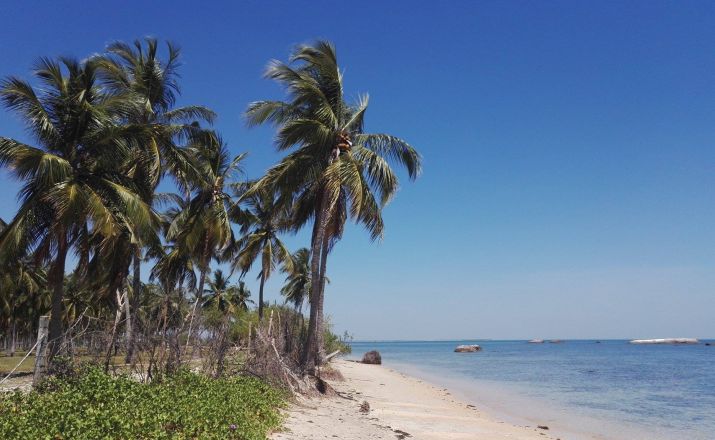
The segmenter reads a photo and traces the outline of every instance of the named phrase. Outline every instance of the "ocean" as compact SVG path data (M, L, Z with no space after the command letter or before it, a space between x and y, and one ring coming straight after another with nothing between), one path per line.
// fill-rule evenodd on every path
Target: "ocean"
M461 341L435 341L353 342L351 358L359 359L365 351L377 350L382 354L383 365L447 388L460 398L476 405L497 417L513 423L532 426L545 424L564 440L598 439L617 440L715 440L715 345L633 345L624 340L577 340L558 343L529 344L525 341L467 340ZM453 353L458 344L478 344L484 349L476 353Z

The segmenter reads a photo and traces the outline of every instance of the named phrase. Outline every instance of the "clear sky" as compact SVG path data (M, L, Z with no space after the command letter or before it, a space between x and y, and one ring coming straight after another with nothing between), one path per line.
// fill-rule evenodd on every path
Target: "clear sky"
M424 175L414 184L404 179L398 196L385 210L386 232L383 243L371 243L365 231L351 226L329 260L326 309L338 331L347 330L360 339L715 337L715 3L708 1L571 1L471 1L431 2L400 1L224 2L139 1L105 2L5 2L0 30L0 75L28 76L31 65L38 56L74 55L81 58L102 50L108 42L151 35L183 46L182 104L204 104L219 112L218 128L235 152L250 151L247 174L255 178L280 157L273 151L271 128L245 129L240 116L249 101L281 97L281 89L260 76L270 58L285 59L295 44L325 37L337 45L348 95L370 92L367 130L392 133L409 141L424 154ZM7 219L15 213L17 185L1 172L0 216ZM27 140L16 117L0 110L0 135ZM267 284L267 299L278 300L281 276ZM292 249L309 244L304 233L287 239ZM248 279L256 295L258 290L252 273Z

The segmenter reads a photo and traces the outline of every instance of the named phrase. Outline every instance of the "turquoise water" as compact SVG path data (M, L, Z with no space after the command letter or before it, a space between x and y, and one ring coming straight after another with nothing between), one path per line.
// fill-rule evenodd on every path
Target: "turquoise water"
M690 440L715 440L715 345L632 345L623 340L593 341L580 340L561 343L529 344L525 341L361 342L353 342L353 357L359 357L366 351L375 349L381 352L384 364L457 391L460 396L508 417L521 424L551 423L552 428L567 434L563 439L590 438L625 440L647 439ZM477 342L484 350L477 353L453 353L455 345Z

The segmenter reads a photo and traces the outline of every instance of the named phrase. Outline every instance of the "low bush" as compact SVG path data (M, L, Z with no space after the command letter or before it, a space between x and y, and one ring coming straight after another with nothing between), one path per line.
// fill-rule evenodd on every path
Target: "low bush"
M67 379L49 379L42 390L25 394L18 392L0 395L0 439L32 440L38 439L59 440L138 439L239 439L244 440L265 439L268 432L280 424L281 418L279 411L284 401L284 395L255 378L237 377L214 379L188 372L181 372L159 383L143 384L128 377L112 377L95 368L88 368L77 376Z

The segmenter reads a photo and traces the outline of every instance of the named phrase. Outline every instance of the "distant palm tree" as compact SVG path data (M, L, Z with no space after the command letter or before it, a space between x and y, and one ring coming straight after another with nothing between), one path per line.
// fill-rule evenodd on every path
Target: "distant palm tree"
M405 167L411 180L416 178L422 169L419 153L404 141L388 134L368 134L363 131L364 118L368 103L367 95L354 104L347 103L344 98L342 74L338 66L336 51L331 43L319 40L316 44L299 46L290 57L291 65L272 60L264 76L282 84L287 90L289 101L261 101L250 104L245 116L249 125L272 123L278 126L277 147L280 151L293 149L280 163L269 170L258 186L274 188L282 200L295 200L294 227L299 228L313 218L313 229L311 241L311 308L308 339L303 356L303 367L309 371L323 360L323 303L327 255L334 243L341 238L345 219L349 215L367 228L374 240L380 237L383 230L381 207L391 199L398 187L398 179L387 161L393 161Z
M46 283L46 273L41 267L37 267L30 259L25 258L18 261L6 262L0 275L0 309L10 337L10 344L8 348L8 356L14 356L16 349L16 344L18 329L18 324L27 324L30 329L39 317L39 313L46 311L49 305L49 298L45 289Z
M302 306L309 295L311 282L310 275L310 251L306 248L300 248L291 256L292 262L292 268L283 267L283 270L287 275L284 286L281 289L281 293L285 298L287 303L292 303L297 311L302 311Z
M291 268L292 262L289 251L279 237L279 233L286 230L288 226L288 213L284 206L278 205L274 195L271 191L260 189L246 193L240 200L243 207L235 209L232 213L232 219L241 225L241 233L245 235L232 246L237 250L237 257L233 263L233 267L240 270L244 275L249 271L256 260L260 259L258 313L260 321L263 317L264 301L264 284L270 277L276 265L283 264Z
M48 279L52 292L51 317L49 328L50 358L57 353L62 330L63 285L67 251L87 241L81 237L93 237L101 247L109 245L115 237L128 227L148 227L155 220L150 207L132 189L130 180L118 171L117 164L127 163L131 150L130 145L136 129L117 124L139 103L130 96L120 95L108 96L101 91L97 79L97 64L91 61L80 62L69 58L54 60L42 58L33 73L42 86L36 90L28 83L12 76L0 82L0 99L5 106L19 115L39 146L31 146L13 139L0 137L0 165L7 166L17 179L23 182L18 213L0 236L0 254L11 255L21 250L34 252L38 259L51 261Z
M206 298L204 302L204 307L212 307L217 309L225 316L236 315L240 312L248 310L248 304L253 302L250 298L250 292L242 280L237 286L229 284L229 278L224 275L222 270L218 269L214 273L213 280L208 283L209 287L205 290Z
M248 312L249 308L248 304L254 304L254 301L250 299L251 293L244 281L239 281L239 282L235 291L235 297L234 301L239 311Z
M210 260L233 243L234 237L228 213L234 209L234 203L226 188L233 176L241 170L240 165L246 154L242 154L231 158L227 147L217 135L211 133L202 139L196 139L188 147L194 167L198 170L198 174L192 178L192 191L189 199L182 205L183 209L177 213L167 231L167 239L174 242L181 251L190 252L195 261L200 274L195 296L195 302L190 316L189 333L187 340L188 346L197 306L202 300L206 276L209 269Z

